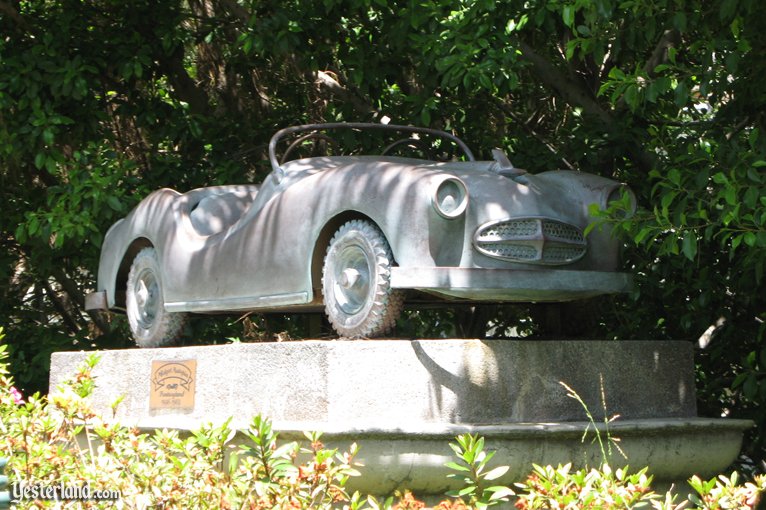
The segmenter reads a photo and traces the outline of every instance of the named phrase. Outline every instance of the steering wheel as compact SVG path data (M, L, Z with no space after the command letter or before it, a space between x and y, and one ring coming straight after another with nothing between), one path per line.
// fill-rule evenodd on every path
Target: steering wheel
M404 146L408 148L421 151L424 156L429 160L433 160L434 156L431 149L431 145L425 141L417 138L408 137L396 141L387 146L382 152L382 156L388 155L400 146Z
M285 163L288 159L292 152L300 146L304 142L311 139L322 140L329 143L334 146L338 145L337 141L327 135L321 133L315 132L300 137L291 143L285 151L280 161L280 165Z

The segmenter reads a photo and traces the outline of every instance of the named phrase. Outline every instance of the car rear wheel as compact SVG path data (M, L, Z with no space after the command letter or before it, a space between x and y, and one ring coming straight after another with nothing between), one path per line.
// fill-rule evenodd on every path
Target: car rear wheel
M161 268L155 248L148 247L141 250L136 256L132 263L128 278L126 296L126 308L130 328L137 345L141 347L157 347L173 344L181 334L186 318L186 313L174 313L165 311L161 280Z
M373 224L367 221L353 220L342 225L330 242L324 261L322 287L327 316L334 329L343 337L356 338L381 336L391 330L403 307L403 293L390 287L390 277L393 258L391 250L382 232Z

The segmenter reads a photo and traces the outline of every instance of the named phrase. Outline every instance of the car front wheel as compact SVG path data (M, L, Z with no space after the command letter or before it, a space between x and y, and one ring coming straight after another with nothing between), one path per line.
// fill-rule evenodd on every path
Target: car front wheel
M174 313L165 311L161 280L161 268L155 248L148 247L141 250L136 256L132 263L128 278L126 296L126 306L129 325L136 343L139 347L158 347L173 344L182 332L186 317L186 313Z
M331 240L324 260L322 288L327 316L334 329L343 337L356 338L381 336L391 330L403 307L403 293L390 287L390 276L393 259L391 250L382 232L373 224L367 221L353 220L342 225Z

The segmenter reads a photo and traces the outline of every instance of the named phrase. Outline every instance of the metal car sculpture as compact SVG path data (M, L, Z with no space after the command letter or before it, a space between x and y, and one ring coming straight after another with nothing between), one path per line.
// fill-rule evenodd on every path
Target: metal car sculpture
M182 193L166 188L152 193L107 232L102 246L97 291L88 295L86 308L126 312L136 343L145 347L165 345L179 337L187 314L259 311L325 311L332 326L343 337L359 338L383 335L392 328L406 300L425 297L451 302L565 301L628 290L631 276L617 271L619 244L606 229L583 233L592 220L591 203L603 208L629 190L617 181L576 171L549 171L534 175L513 167L502 151L494 150L494 161L477 161L466 145L450 133L424 128L357 123L302 125L281 130L270 140L269 153L272 170L262 184L206 187ZM407 133L406 137L392 143L378 155L350 155L311 157L288 161L290 154L303 143L329 140L325 132L339 128ZM463 153L449 162L394 156L403 146L428 149L450 145ZM286 137L298 137L278 161L277 146Z

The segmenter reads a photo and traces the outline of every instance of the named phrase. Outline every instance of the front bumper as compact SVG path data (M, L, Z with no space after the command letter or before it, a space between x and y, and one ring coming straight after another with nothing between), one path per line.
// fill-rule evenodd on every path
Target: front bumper
M391 271L391 287L401 289L414 289L448 297L482 301L490 300L495 301L529 302L546 301L566 301L591 297L600 295L629 292L632 288L632 275L625 273L597 271L565 270L544 269L532 270L433 267L393 267Z
M105 311L109 310L107 298L107 294L105 290L86 294L85 299L85 311Z

